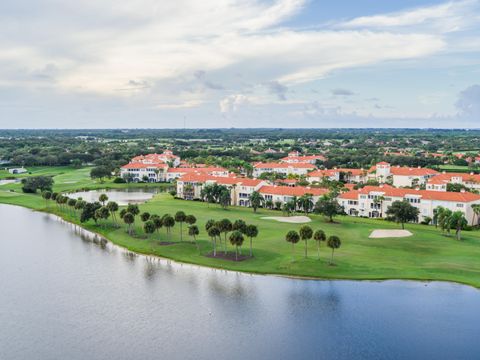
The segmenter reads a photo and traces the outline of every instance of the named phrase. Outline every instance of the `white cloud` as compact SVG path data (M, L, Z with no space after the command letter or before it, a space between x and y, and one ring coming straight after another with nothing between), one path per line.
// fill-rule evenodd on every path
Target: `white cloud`
M242 94L235 94L226 97L219 102L220 112L226 114L224 113L229 113L237 111L240 107L248 103L249 103L249 101L248 97Z

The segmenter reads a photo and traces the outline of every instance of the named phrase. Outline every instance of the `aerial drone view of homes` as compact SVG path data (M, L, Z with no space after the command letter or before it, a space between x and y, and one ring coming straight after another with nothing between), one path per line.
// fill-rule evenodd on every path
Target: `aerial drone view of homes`
M136 156L127 164L121 167L120 174L126 181L165 182L176 182L176 197L186 200L204 200L204 188L209 185L221 186L230 192L230 205L250 207L252 193L260 194L263 200L263 206L274 209L278 209L307 194L315 204L323 196L334 196L347 215L374 218L385 218L389 207L396 201L405 201L418 209L418 216L416 221L429 223L435 214L435 210L439 207L462 213L472 226L480 224L477 208L480 203L480 175L471 173L451 173L440 172L429 168L393 166L383 161L367 169L339 168L326 169L317 167L318 160L324 161L325 157L321 155L303 155L294 150L277 162L264 162L254 163L252 173L236 174L230 173L228 169L200 164L189 164L168 150L160 154L152 154ZM455 184L460 187L460 191L447 191L448 184ZM336 191L326 184L340 184L340 189Z

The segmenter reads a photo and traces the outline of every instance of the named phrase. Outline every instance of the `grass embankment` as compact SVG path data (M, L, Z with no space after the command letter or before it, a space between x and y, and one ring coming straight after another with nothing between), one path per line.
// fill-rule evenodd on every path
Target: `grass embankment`
M282 223L272 220L260 219L265 216L279 216L278 212L260 209L256 214L251 209L234 207L224 210L217 206L198 202L176 200L165 193L155 196L150 202L139 206L141 210L161 215L182 210L197 217L201 233L199 237L200 254L187 236L187 225L183 225L185 242L167 246L159 245L160 241L179 241L179 224L175 226L169 238L164 229L146 239L132 237L127 234L123 225L119 228L114 227L110 219L107 224L98 226L91 222L81 225L103 235L114 243L135 252L161 256L184 262L219 268L249 272L338 279L407 279L452 281L480 287L480 235L478 231L464 232L462 242L457 241L452 237L444 236L432 226L412 225L406 226L414 235L408 238L373 239L367 238L373 229L398 229L397 225L386 221L348 217L338 217L338 223L328 223L323 217L314 215L309 225L314 229L322 228L328 235L337 234L342 240L342 247L335 252L335 266L327 265L331 251L322 243L320 260L316 260L316 243L311 239L308 246L309 258L303 259L304 244L301 240L295 247L295 262L291 258L291 245L284 240L287 230L298 230L301 225ZM218 220L225 218L232 220L241 219L258 226L260 234L254 241L254 258L239 263L204 256L213 248L204 228L205 222L212 218ZM47 206L41 196L21 193L20 184L0 185L0 203L19 205L37 210L52 212L74 223L79 223L78 215L58 208L51 200ZM96 188L142 186L147 184L128 185L124 184L100 183L91 180L88 176L90 169L54 168L55 191L70 191L82 188ZM142 235L141 221L137 216L135 232ZM243 252L248 252L248 239L245 239ZM233 247L229 244L229 250L233 252Z
M373 229L398 229L397 225L386 221L348 217L338 217L338 223L328 223L323 217L314 215L309 225L314 229L322 228L328 235L336 234L342 239L342 247L335 252L335 266L328 266L330 251L322 242L320 261L316 259L316 244L311 239L308 246L309 258L303 259L304 244L301 240L295 247L295 262L291 258L291 245L283 239L287 231L300 228L300 224L289 224L261 218L265 216L279 216L278 212L261 209L256 214L251 209L234 207L224 210L217 206L198 202L175 200L168 194L164 193L155 196L150 202L139 206L141 210L161 215L182 210L197 217L201 233L199 237L200 254L192 243L188 243L187 227L184 223L184 242L166 246L160 245L160 241L179 241L179 227L177 223L169 239L164 229L147 239L130 237L125 231L125 227L115 228L110 220L106 225L97 226L92 222L82 225L86 228L101 234L116 244L136 252L161 256L184 262L219 268L248 272L337 279L407 279L452 281L480 287L480 235L478 231L464 232L462 242L457 241L452 237L443 236L437 228L418 225L406 225L414 236L406 238L374 239L367 238ZM258 238L254 239L254 259L237 262L206 257L213 247L204 229L204 224L211 218L218 220L225 218L232 220L241 219L258 226L260 233ZM4 191L0 188L0 203L14 204L57 214L70 221L79 223L78 216L61 210L51 201L47 209L42 196ZM71 180L77 178L80 184L91 182L84 177L88 172L83 169L55 175L55 190L70 190ZM143 235L139 218L137 217L135 229L136 234ZM248 239L245 240L243 252L248 252ZM229 244L229 250L233 252L233 247Z

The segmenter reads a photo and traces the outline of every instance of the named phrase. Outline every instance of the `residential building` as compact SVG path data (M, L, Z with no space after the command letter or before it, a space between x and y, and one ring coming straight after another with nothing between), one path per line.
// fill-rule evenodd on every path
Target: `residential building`
M440 191L447 191L447 184L460 184L468 188L476 190L480 190L480 174L468 173L444 173L431 177L427 182L426 187L427 190Z
M280 202L283 204L291 201L294 197L298 198L306 194L311 194L313 202L316 203L322 195L328 194L329 190L328 189L299 186L292 187L290 186L286 186L264 185L257 191L263 196L266 201L271 200L273 203Z
M325 178L329 180L342 181L348 183L362 183L367 181L368 172L363 169L341 168L336 168L334 169L316 170L311 172L307 175L307 179L310 183L317 182L321 182Z
M260 163L254 164L253 177L257 178L264 173L274 173L281 174L286 176L291 175L304 175L317 168L313 165L308 163L276 163L272 162L270 163Z
M150 154L137 156L131 159L129 163L120 168L120 176L123 178L128 178L132 181L137 182L141 181L156 182L163 182L167 181L167 172L170 167L176 167L180 165L180 157L174 155L169 149L160 154Z
M173 181L187 174L204 174L211 175L219 177L227 177L230 175L228 170L222 167L180 167L178 168L169 168L166 173L166 181Z
M426 217L432 218L434 214L434 209L440 206L455 211L462 211L469 222L479 223L479 219L475 216L471 206L475 204L480 204L480 195L467 192L453 192L424 190L402 189L386 185L381 186L366 186L362 189L350 191L339 195L338 200L345 210L348 215L370 217L374 218L381 217L386 217L386 212L389 206L395 201L407 201L419 209L419 217L418 221L422 221Z
M428 168L414 167L408 167L392 166L386 162L380 162L370 169L370 177L382 183L390 183L396 187L409 187L426 185L426 183L430 178L439 174L437 171Z
M289 163L309 163L315 165L317 161L325 161L326 159L324 156L320 155L308 155L310 156L301 155L298 151L294 151L287 154L289 155L279 160L282 162Z

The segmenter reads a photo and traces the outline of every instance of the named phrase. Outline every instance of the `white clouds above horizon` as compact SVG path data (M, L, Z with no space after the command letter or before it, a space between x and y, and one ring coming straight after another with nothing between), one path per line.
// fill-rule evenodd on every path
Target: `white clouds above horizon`
M416 61L449 51L461 38L452 38L452 34L473 27L480 18L479 0L450 1L442 4L404 10L394 13L359 17L339 22L334 21L317 29L305 29L283 26L285 22L308 8L307 0L239 0L215 1L179 0L175 2L148 0L121 2L110 0L85 0L73 3L57 0L7 0L0 8L0 87L20 89L25 92L49 92L51 97L84 94L105 100L106 106L115 100L127 106L161 110L194 109L204 106L215 106L219 114L228 114L248 105L279 106L288 99L297 104L312 103L311 96L300 91L303 85L318 81L339 71L398 61ZM466 44L460 51L472 51ZM383 114L378 106L370 110Z

